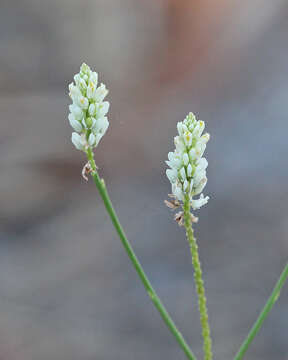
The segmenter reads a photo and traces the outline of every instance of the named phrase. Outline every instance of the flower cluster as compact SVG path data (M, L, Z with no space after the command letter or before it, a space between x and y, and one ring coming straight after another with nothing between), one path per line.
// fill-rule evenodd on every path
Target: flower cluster
M109 109L109 102L103 101L108 92L104 84L101 83L97 88L98 81L98 77L97 73L92 71L88 65L84 64L80 67L80 72L74 76L75 85L72 82L69 86L69 95L72 99L72 103L69 107L70 112L68 117L70 124L76 132L72 132L72 142L78 150L86 151L89 146L93 148L97 146L100 140L105 133L109 125L106 115Z
M178 201L184 201L184 196L189 195L191 207L195 210L206 204L210 200L208 196L204 197L202 191L207 183L206 170L208 163L206 159L202 156L205 150L208 141L210 137L208 133L202 135L205 125L203 121L197 121L193 113L189 113L185 119L177 124L178 135L174 139L176 149L172 152L168 153L168 160L166 162L170 168L166 170L166 174L172 185L172 191L174 198ZM200 194L202 195L197 199L193 199L193 197Z

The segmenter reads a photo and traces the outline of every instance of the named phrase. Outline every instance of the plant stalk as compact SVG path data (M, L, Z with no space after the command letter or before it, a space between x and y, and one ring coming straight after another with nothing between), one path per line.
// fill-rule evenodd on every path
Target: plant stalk
M262 310L260 314L250 331L240 348L234 359L235 360L241 360L245 354L249 346L262 326L264 321L273 307L275 303L278 299L280 295L281 290L284 284L288 277L288 263L287 263L278 280L268 300Z
M89 147L86 154L92 170L91 174L100 194L105 206L108 213L117 233L118 234L126 252L131 261L133 266L138 274L138 275L148 294L165 323L170 331L171 332L189 360L196 360L196 358L182 335L178 329L153 288L142 267L135 253L128 240L120 223L109 196L106 187L104 180L99 177L92 150Z
M213 356L212 353L212 342L210 332L210 328L208 320L208 315L205 292L204 284L202 275L202 271L198 251L198 247L192 226L191 220L190 205L190 199L188 195L186 195L184 201L183 207L184 213L184 223L186 230L186 234L189 245L192 258L192 262L194 269L194 279L196 287L198 298L198 304L200 316L200 320L202 329L203 344L204 360L211 360Z

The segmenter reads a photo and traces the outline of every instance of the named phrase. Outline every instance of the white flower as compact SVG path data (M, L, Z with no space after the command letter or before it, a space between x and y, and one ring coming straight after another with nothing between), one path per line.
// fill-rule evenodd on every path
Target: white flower
M81 108L74 104L70 104L72 105L69 105L69 109L71 113L72 115L73 113L74 118L77 120L81 121L83 118L84 114Z
M108 101L107 101L100 103L100 105L98 106L97 113L97 117L104 117L107 113L109 109L110 105Z
M100 118L95 121L95 124L92 130L93 132L98 133L104 135L109 125L109 123L107 117L102 117L104 118Z
M168 169L166 170L166 174L171 183L174 184L176 182L177 178L177 170L172 168L173 169Z
M83 96L79 96L76 101L77 101L78 104L80 108L86 110L88 108L89 104L89 102L87 98Z
M91 103L89 106L89 107L88 111L90 116L94 116L96 111L96 107L94 103Z
M73 128L75 131L80 132L82 131L82 127L81 122L77 121L72 113L70 113L68 117L70 124Z
M85 139L85 135L84 134L80 135L78 133L74 132L73 131L71 139L72 141L72 142L77 149L80 150L85 151L85 149L87 145L87 143Z
M89 136L88 141L89 145L93 147L96 141L96 138L94 134L92 132Z
M101 83L101 84L96 90L94 95L96 103L97 102L102 102L103 100L106 96L108 94L108 90L107 90L105 85Z
M79 88L72 83L70 84L69 85L69 95L73 101L74 102L78 101L78 98L83 95L82 94Z
M91 100L93 100L95 98L95 94L96 92L97 86L94 82L90 80L88 85L87 88L87 97Z
M192 198L191 203L191 205L194 210L196 210L202 207L203 205L207 204L207 203L209 199L208 195L207 197L206 195L205 199L202 193L199 198L200 199L194 200Z
M202 157L206 147L206 143L208 142L210 137L208 133L202 134L206 124L202 121L197 121L195 117L192 113L189 113L183 121L177 123L178 136L174 138L175 149L173 153L169 151L167 165L171 168L166 170L166 174L172 186L172 193L178 201L184 201L185 196L189 195L191 207L195 210L198 209L207 203L210 197L204 197L202 192L207 183L206 170L208 163L206 159ZM192 197L201 194L197 200Z
M175 196L177 200L182 201L184 201L184 195L181 183L177 178L175 183L172 183L172 192L174 196Z
M68 118L70 124L75 131L72 135L72 141L76 148L85 152L89 146L92 148L96 147L107 130L109 123L106 115L109 109L109 101L103 101L108 92L105 85L101 84L97 88L98 82L98 77L97 73L92 71L88 65L83 64L80 68L80 72L74 76L75 83L71 83L69 86L69 95L72 99L72 103L69 107L70 112Z

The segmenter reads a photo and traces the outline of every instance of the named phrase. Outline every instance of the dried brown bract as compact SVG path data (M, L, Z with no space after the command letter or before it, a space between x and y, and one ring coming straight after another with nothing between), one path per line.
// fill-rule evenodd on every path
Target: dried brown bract
M93 171L89 162L87 162L84 166L82 170L82 176L87 182L88 180L88 176L86 175L88 175Z
M173 194L168 194L168 196L172 199L171 201L165 200L164 199L164 203L166 204L166 206L173 210L177 209L181 204L180 203L175 197Z

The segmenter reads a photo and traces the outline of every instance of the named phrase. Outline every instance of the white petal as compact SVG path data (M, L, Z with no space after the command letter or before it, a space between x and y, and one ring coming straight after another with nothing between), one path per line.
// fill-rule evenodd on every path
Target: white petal
M186 146L189 147L192 145L192 141L193 139L192 135L190 131L186 131L183 135L182 138Z
M189 156L191 161L195 160L196 158L196 152L195 148L191 148L191 150L189 152Z
M201 179L206 178L206 170L200 170L202 171L195 172L194 177L194 183L195 187L199 185L198 184L203 180Z
M91 72L90 76L89 81L92 81L95 85L97 88L98 78L98 74L95 72Z
M85 93L87 86L86 82L84 80L79 73L74 76L74 80L76 84L76 85L80 90L82 94L86 94Z
M87 98L90 99L94 99L97 87L92 81L89 81L87 88Z
M193 190L193 184L194 182L192 178L190 181L190 196L192 197L194 195Z
M77 101L77 99L81 96L82 96L81 92L78 87L77 87L72 83L70 84L69 85L69 95L73 101Z
M178 122L177 124L177 128L179 135L182 135L183 133L183 123L182 122Z
M81 122L82 126L85 128L87 128L85 120L85 118L83 118Z
M181 137L180 136L176 136L175 138L174 136L174 142L176 149L178 153L182 153L185 149L185 144L183 142Z
M187 127L183 122L182 124L183 134L185 132L189 132L188 128Z
M205 177L201 179L201 180L193 190L193 194L196 195L200 194L203 190L207 183L207 178Z
M96 133L96 141L95 145L97 146L101 139L103 135L103 134L98 133L97 135Z
M97 123L96 123L98 128L98 132L104 135L107 129L108 129L109 123L107 117L102 117L104 118L97 119Z
M184 199L183 191L182 190L180 186L176 184L173 184L172 187L172 192L179 201L183 201Z
M204 121L199 120L198 122L197 120L197 125L195 127L193 131L193 135L196 137L200 137L202 134L204 130L205 126L205 125Z
M85 146L83 142L83 138L78 133L74 132L72 134L71 140L75 147L79 150L84 150L85 148Z
M204 144L205 144L209 141L210 137L211 136L207 133L205 133L205 134L201 136L200 141Z
M81 78L79 73L74 76L74 80L77 86L78 86L79 83Z
M80 96L77 100L78 105L83 109L87 109L89 105L88 99L86 97L82 96Z
M167 169L166 172L166 174L169 180L172 184L176 181L177 177L177 170L173 169Z
M101 103L98 109L98 114L96 114L100 117L102 117L106 115L109 109L110 105L108 101L104 101L106 102Z
M75 131L80 132L82 131L82 127L80 122L76 120L74 116L70 113L68 116L69 122L71 126L72 126Z
M206 169L208 165L208 160L207 162L206 158L200 158L197 163L196 170L196 172L201 171Z
M71 104L70 106L69 104L69 109L70 111L74 116L76 120L82 120L83 118L83 112L81 108L75 104Z
M92 125L91 128L94 129L96 125L97 120L93 117L91 117L92 121Z
M174 158L174 152L169 152L168 155L168 160L172 161Z
M204 205L208 203L209 197L207 196L204 198L203 194L201 194L200 198L196 200L191 200L191 205L194 211L195 210L196 210L200 208Z
M168 165L171 167L179 169L182 164L182 162L178 154L171 152L169 152L168 155L168 159L170 160Z
M104 101L103 100L108 93L108 90L107 90L105 85L103 84L102 84L96 89L94 99L98 102Z
M192 167L190 163L189 164L187 168L187 176L190 177L191 177L192 173Z
M185 179L183 186L183 190L186 191L188 190L189 182L186 180Z
M184 153L182 158L183 160L184 165L187 166L189 162L189 157L187 153Z
M96 142L96 138L94 134L92 133L89 135L88 142L90 146L94 146L95 142Z
M202 156L206 148L206 144L200 143L201 144L197 143L195 150L196 150L195 155L196 153L196 157L198 157L198 158Z
M186 179L186 174L185 169L183 166L180 170L180 174L183 181L187 180Z
M88 113L89 111L89 115L94 116L95 114L96 109L95 104L90 104L89 106Z

